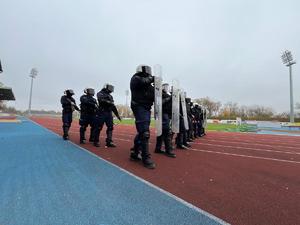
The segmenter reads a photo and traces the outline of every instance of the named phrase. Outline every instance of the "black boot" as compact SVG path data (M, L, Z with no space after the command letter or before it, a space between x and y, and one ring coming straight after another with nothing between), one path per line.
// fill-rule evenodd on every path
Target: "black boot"
M145 167L149 169L155 169L156 166L154 162L151 160L150 155L148 156L147 157L142 159L142 161Z
M129 150L131 150L130 156L130 160L133 161L141 161L142 159L139 155L139 149L135 147L133 147Z
M106 147L115 147L117 146L113 143L112 138L112 130L107 130L106 132L107 136L106 141Z
M106 147L113 148L117 146L112 142L107 142L106 145Z
M65 140L69 140L69 134L68 136L69 127L63 126L63 139Z
M149 134L147 137L143 137L142 141L141 139L142 156L142 161L145 167L149 169L153 169L155 168L155 164L151 159L149 151Z
M164 137L165 148L165 152L166 156L174 158L176 158L176 154L174 152L173 154L173 149L171 145L171 134L166 133L166 135Z
M92 144L96 147L100 147L100 146L99 142L95 142Z
M160 137L159 135L156 139L156 144L155 151L153 152L157 153L161 153L160 154L165 152L161 150L162 142L162 138L163 140L162 134Z
M80 127L80 144L85 144L85 139L86 141L85 136L85 132L86 128L84 127Z

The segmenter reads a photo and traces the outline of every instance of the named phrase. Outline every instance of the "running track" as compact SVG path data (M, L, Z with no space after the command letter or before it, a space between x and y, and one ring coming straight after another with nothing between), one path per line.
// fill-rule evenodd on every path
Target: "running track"
M22 123L0 123L0 225L7 225L120 225L181 224L201 224L216 225L225 223L217 218L158 188L110 163L71 143L64 141L55 134L28 120L23 120Z
M135 132L134 126L115 126L114 135L115 143L119 146L115 149L105 149L103 144L105 132L103 130L101 136L102 144L100 148L95 148L91 144L81 145L86 149L175 195L200 208L232 224L247 225L296 225L300 223L300 137L217 132L209 132L207 136L197 140L189 151L176 150L177 158L173 160L162 155L152 154L158 169L149 170L136 163L128 160L129 152ZM36 122L61 135L61 120L50 118L33 118ZM79 125L74 121L71 131L71 141L78 144L79 140ZM153 134L151 140L151 149L154 150L155 139Z

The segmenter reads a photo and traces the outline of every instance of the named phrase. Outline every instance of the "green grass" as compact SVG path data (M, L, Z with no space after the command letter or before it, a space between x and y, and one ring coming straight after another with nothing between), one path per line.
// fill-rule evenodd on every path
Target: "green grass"
M248 125L244 125L238 126L234 124L208 124L206 129L208 130L215 131L219 131L238 132L249 132L254 131L255 128L252 126ZM117 124L128 125L133 125L135 124L135 120L133 119L125 119L120 122L121 121L115 120L116 125ZM154 127L154 120L152 120L151 123L151 127Z

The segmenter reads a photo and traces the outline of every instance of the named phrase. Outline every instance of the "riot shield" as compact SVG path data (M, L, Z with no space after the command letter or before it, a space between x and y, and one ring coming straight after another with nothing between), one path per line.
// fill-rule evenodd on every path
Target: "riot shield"
M161 136L162 134L162 70L160 65L156 65L152 68L154 69L153 72L155 77L154 80L155 95L154 110L155 126L156 130L156 134L157 136Z
M185 101L186 96L186 92L181 91L180 94L180 98L181 104L183 115L184 122L184 126L186 130L189 130L189 127L187 115L186 100Z
M172 83L172 132L175 133L179 133L180 129L179 120L180 107L179 106L180 95L179 90L179 83L177 80L173 80Z

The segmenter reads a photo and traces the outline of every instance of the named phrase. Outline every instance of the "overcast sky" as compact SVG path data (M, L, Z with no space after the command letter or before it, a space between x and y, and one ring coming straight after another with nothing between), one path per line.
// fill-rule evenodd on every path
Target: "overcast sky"
M208 96L224 103L230 101L245 105L252 105L256 104L273 107L276 111L289 111L289 85L288 68L282 65L280 56L283 50L290 49L296 59L300 59L300 1L294 0L279 1L265 0L184 0L47 0L0 0L0 55L4 71L0 76L0 82L12 87L17 99L12 105L20 109L27 109L30 85L29 71L35 66L39 72L34 84L32 109L61 109L60 98L65 88L71 88L75 91L77 103L85 87L94 87L98 92L107 81L115 86L114 98L117 104L125 104L125 90L129 88L129 81L138 64L161 64L163 68L163 80L170 82L175 78L179 80L181 85L192 98ZM294 102L300 102L300 62L293 67L294 75Z

